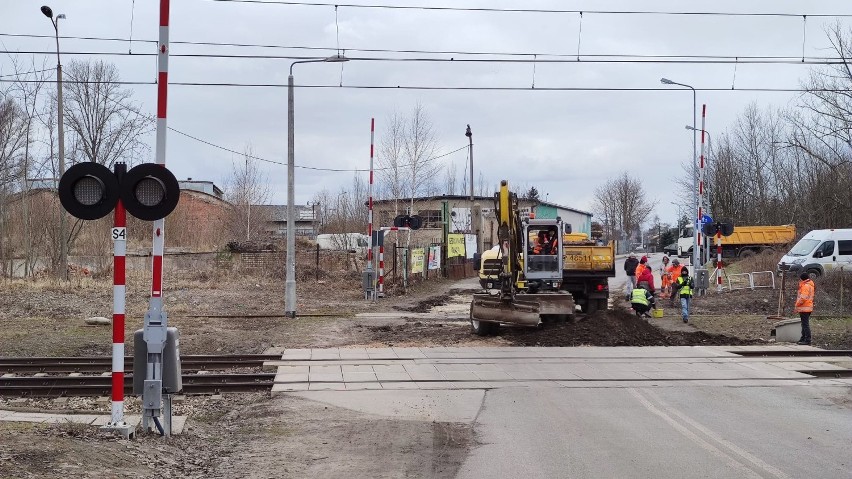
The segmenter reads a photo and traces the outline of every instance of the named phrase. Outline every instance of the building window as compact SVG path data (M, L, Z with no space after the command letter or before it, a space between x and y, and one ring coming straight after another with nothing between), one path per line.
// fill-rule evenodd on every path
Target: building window
M423 224L422 228L442 228L441 217L441 210L419 210L418 215L422 218Z

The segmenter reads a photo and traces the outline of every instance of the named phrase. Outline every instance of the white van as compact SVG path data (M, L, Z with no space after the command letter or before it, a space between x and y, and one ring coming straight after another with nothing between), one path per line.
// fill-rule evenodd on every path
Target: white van
M331 234L318 234L315 240L321 249L330 250L337 250L362 253L366 253L369 246L369 238L366 234L360 233L335 233Z
M826 230L814 230L806 234L786 255L782 257L778 265L778 270L796 272L804 271L810 273L812 277L821 275L826 272L842 268L848 271L852 271L852 229L828 229Z

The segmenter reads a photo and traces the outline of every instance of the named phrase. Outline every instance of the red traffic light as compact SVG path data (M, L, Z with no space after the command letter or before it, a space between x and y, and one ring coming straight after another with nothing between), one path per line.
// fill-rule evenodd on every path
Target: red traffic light
M94 220L104 217L113 210L119 198L119 184L115 175L105 166L97 163L89 162L74 164L63 174L58 186L58 193L61 204L70 215L85 220Z
M162 165L150 163L143 163L129 170L122 178L121 199L128 213L140 219L150 221L157 220L165 217L175 209L178 203L180 190L178 182L174 175Z

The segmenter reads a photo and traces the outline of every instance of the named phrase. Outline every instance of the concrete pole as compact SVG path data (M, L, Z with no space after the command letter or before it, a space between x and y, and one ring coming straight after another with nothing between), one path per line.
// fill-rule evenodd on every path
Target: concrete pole
M64 15L58 15L55 20L51 19L55 29L57 60L57 75L58 127L58 156L59 177L61 178L65 172L64 112L62 80L62 68L60 59L60 55L58 35L58 22L60 18L64 18ZM68 250L67 217L64 208L60 208L60 246L59 275L62 280L68 280L68 258L67 260Z
M286 245L286 272L285 295L285 317L296 318L295 246L295 226L294 163L294 80L291 69L288 79L288 178Z

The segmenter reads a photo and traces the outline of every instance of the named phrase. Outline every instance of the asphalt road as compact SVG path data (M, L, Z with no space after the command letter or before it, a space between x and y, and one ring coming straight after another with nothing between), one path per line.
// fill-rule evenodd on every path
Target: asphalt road
M546 389L495 389L487 392L483 408L476 422L477 437L483 445L475 449L460 470L459 478L571 477L576 478L700 478L747 478L852 477L852 426L848 407L838 407L830 398L843 397L838 392L799 387L753 388L674 387L657 389L644 388Z
M852 379L843 377L852 360L848 357L750 357L737 354L743 350L807 350L816 348L793 346L697 347L463 348L348 348L285 351L273 391L285 400L292 395L402 423L418 421L472 429L474 442L461 456L460 467L440 473L433 470L432 477L487 478L793 478L852 478ZM435 435L431 447L410 449L406 462L438 463L451 452L444 435ZM814 377L800 371L815 369L837 369L838 377ZM404 444L412 442L396 427L394 435L375 440ZM404 461L387 465L387 477L403 477ZM376 461L372 456L350 455L349 461Z

